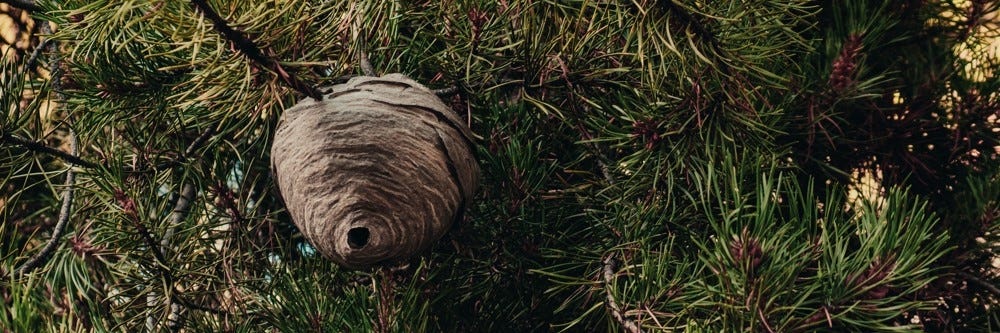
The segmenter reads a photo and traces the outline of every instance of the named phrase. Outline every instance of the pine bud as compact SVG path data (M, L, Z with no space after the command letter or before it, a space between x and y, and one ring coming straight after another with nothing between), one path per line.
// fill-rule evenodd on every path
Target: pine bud
M865 271L855 275L849 275L847 279L849 287L860 289L865 288L869 288L862 297L865 299L881 299L888 295L890 289L888 285L885 281L889 274L895 269L895 260L893 255L885 258L876 258Z
M853 83L856 72L857 62L857 58L861 49L861 36L851 34L844 43L838 56L834 61L832 65L832 69L828 83L832 90L839 93L843 91Z
M633 122L631 136L639 138L644 142L644 147L648 150L652 150L662 139L660 132L660 123L652 118Z
M735 262L742 265L749 264L747 268L751 271L755 270L760 265L763 260L763 253L761 248L756 239L745 236L734 240L730 247L730 253L734 259Z

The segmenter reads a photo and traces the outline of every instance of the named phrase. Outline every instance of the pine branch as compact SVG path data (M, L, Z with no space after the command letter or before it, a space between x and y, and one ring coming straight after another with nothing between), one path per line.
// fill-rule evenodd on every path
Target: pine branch
M501 82L497 80L491 80L470 84L463 80L457 82L453 85L445 88L435 89L432 91L439 97L446 97L454 95L461 92L467 92L484 87L504 85L524 82L521 80L509 80Z
M611 315L622 327L626 331L630 333L639 333L643 332L640 326L632 319L626 317L621 307L616 303L611 286L615 280L615 276L620 264L618 260L614 258L614 254L608 254L602 262L603 289L605 290L606 305Z
M39 43L35 48L25 63L24 68L24 72L30 72L34 70L38 63L38 58L51 42L55 41L50 38L46 38Z
M451 96L460 93L464 93L485 87L492 86L500 86L515 83L523 83L525 80L492 80L473 83L470 83L463 80L457 80L454 85L448 87L432 90L436 96L443 98Z
M264 55L260 49L256 44L241 33L230 27L226 21L208 5L206 0L191 0L191 5L213 23L213 27L228 40L243 54L259 66L270 70L278 74L281 79L290 87L318 101L323 99L320 91L314 87L306 84L300 80L292 73L286 72L282 66L276 61Z
M207 129L187 147L183 153L182 158L185 159L190 158L194 154L195 150L199 149L206 141L214 135L216 131L214 127Z
M366 46L362 46L363 49L359 52L359 57L360 67L362 71L365 76L376 76L376 73L373 68L368 57ZM367 45L364 42L363 45Z
M979 285L990 292L995 296L1000 297L1000 288L999 288L991 283L984 280L974 275L967 273L963 271L960 271L955 274L967 280Z
M560 77L566 84L569 89L568 100L574 115L574 119L577 129L585 143L584 146L588 148L594 156L602 175L609 185L613 185L617 183L611 172L610 168L605 161L607 159L603 149L592 141L593 137L582 123L580 119L584 118L586 114L591 114L586 102L578 100L575 86L569 77L570 69L564 60L559 56L553 57L557 62L561 70Z
M227 315L230 313L228 311L195 303L191 302L191 301L181 297L175 292L172 294L171 301L181 305L187 308L206 312L217 315Z
M367 40L361 31L360 27L362 23L362 15L357 15L355 20L352 22L351 27L352 34L359 42L360 51L358 55L359 59L359 66L364 76L375 76L376 74L371 64L367 54L368 49Z
M154 240L151 233L147 227L140 221L133 216L128 219L133 221L132 222L146 246L151 252L159 265L158 269L168 279L168 284L172 284L173 279L172 275L168 269L168 262L165 255L161 250L158 242Z
M193 156L196 150L200 148L210 138L216 133L216 129L214 127L210 127L200 134L178 157L159 164L155 165L154 170L162 170L178 166L187 161Z
M169 250L171 243L171 239L176 229L186 218L190 211L190 207L197 193L195 187L189 183L184 183L181 187L174 207L171 213L171 219L167 229L161 238L160 243L161 251L165 252ZM182 305L172 299L169 304L170 312L167 317L169 328L174 329L178 328L179 324L183 322ZM147 327L151 330L156 327L156 318L151 314L147 316ZM196 147L200 140L196 140L184 153L189 154ZM156 292L151 292L147 297L147 303L151 299L156 300ZM203 135L200 141L204 141L208 137Z
M145 244L146 248L151 251L156 261L155 269L161 274L164 279L165 284L171 288L170 298L173 303L180 304L188 308L205 311L215 314L226 314L226 311L196 304L181 298L174 286L175 278L160 244L154 238L148 228L143 225L135 209L134 201L121 191L116 191L115 198L125 211L125 219L134 225L139 236ZM191 201L182 204L180 197L177 204L175 204L173 220L182 219L188 213L185 206L190 205ZM183 188L181 195L185 195Z
M763 308L758 308L757 311L759 317L764 326L767 330L768 333L775 333L774 329L772 328L768 322L766 317L763 312Z
M45 264L57 248L71 216L71 212L75 181L75 173L71 164L67 171L65 186L60 211L51 237L42 249L23 264L16 270L17 274L24 275ZM62 89L61 81L63 75L61 58L58 53L58 45L50 42L47 47L52 58L49 65L49 70L51 74L51 87L59 106L65 105L66 99ZM78 142L75 131L70 127L68 135L71 153L67 153L30 141L22 140L22 145L30 149L34 147L41 150L50 149L55 153L65 155L64 159L74 158L80 161L85 162L77 157L78 151ZM48 22L41 21L43 33L51 33ZM5 132L3 136L5 141L18 138Z
M68 224L69 219L71 215L71 209L74 191L72 190L75 183L75 173L71 166L67 171L62 203L56 224L51 237L42 249L23 264L17 268L16 273L19 275L24 275L45 264L58 246L61 238ZM77 139L74 131L70 130L69 136L72 149L75 153L77 149Z
M99 165L79 157L75 154L67 153L58 149L46 146L45 144L27 139L10 133L4 132L0 138L0 140L6 143L20 146L30 151L38 153L43 153L55 156L65 161L75 165L87 168L95 168Z
M127 218L136 228L140 237L148 248L152 253L157 263L156 269L164 279L165 285L171 289L170 296L171 303L177 303L189 308L200 310L216 314L221 314L226 313L226 311L192 303L180 297L174 285L175 278L171 269L169 268L165 253L160 246L155 240L148 228L147 229L134 213ZM126 201L132 201L122 196L121 200ZM150 323L147 319L147 325Z
M666 1L662 4L680 20L683 25L692 30L693 33L701 37L715 47L718 46L714 34L711 33L707 27L695 18L694 14L687 10L683 7L674 3L673 1Z
M170 223L159 244L164 252L170 247L171 239L178 225L182 223L190 212L190 207L194 200L197 193L196 189L191 183L184 183L179 191L177 200L173 209L172 210Z
M454 95L460 92L459 84L458 86L457 84L449 87L438 89L433 90L434 93L439 97L446 97Z
M6 3L14 7L29 11L40 11L43 9L34 2L35 1L29 0L0 0L0 3Z
M195 151L203 146L216 132L216 128L209 128L202 132L195 140L190 143L186 149L177 156L171 158L163 162L154 165L148 168L140 168L126 167L126 172L135 173L144 173L155 172L179 166L188 161L195 155Z
M715 34L690 11L685 8L681 5L676 4L671 0L662 2L669 12L673 14L680 22L684 26L691 31L692 34L702 39L712 49L713 53L719 56L725 56L726 52L722 47ZM717 63L720 67L719 69L726 75L730 74L730 65L723 59Z

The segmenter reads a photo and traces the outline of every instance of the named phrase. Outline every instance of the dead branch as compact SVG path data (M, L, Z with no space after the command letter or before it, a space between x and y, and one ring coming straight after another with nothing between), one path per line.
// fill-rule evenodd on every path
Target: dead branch
M613 293L613 285L618 268L620 264L618 260L614 258L614 254L609 254L602 260L602 275L603 279L602 283L606 298L605 304L611 315L622 327L626 332L633 333L639 333L643 332L639 324L632 319L625 316L625 312L616 302Z

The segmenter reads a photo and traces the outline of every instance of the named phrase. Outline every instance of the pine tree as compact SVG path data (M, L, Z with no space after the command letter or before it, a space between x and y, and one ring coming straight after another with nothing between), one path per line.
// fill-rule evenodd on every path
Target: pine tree
M584 331L643 332L985 331L999 328L1000 165L998 159L1000 2L980 0L732 1L547 1L543 0L459 1L282 1L2 0L3 42L0 83L0 172L3 176L0 263L0 332L95 331L259 332ZM269 149L281 112L331 86L367 72L404 74L435 90L472 127L482 177L476 198L460 221L431 250L402 264L350 271L321 256L294 226L271 176Z

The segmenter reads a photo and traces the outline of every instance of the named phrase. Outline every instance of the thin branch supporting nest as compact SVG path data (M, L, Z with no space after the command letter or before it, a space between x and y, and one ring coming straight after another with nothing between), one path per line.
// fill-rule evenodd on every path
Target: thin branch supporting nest
M318 101L323 99L322 93L316 88L303 82L293 73L285 71L283 67L275 60L266 56L255 43L240 32L234 29L216 12L209 6L206 0L192 0L191 3L194 8L202 13L207 19L213 23L213 27L236 47L240 52L259 66L267 69L275 73L290 87L301 93Z

